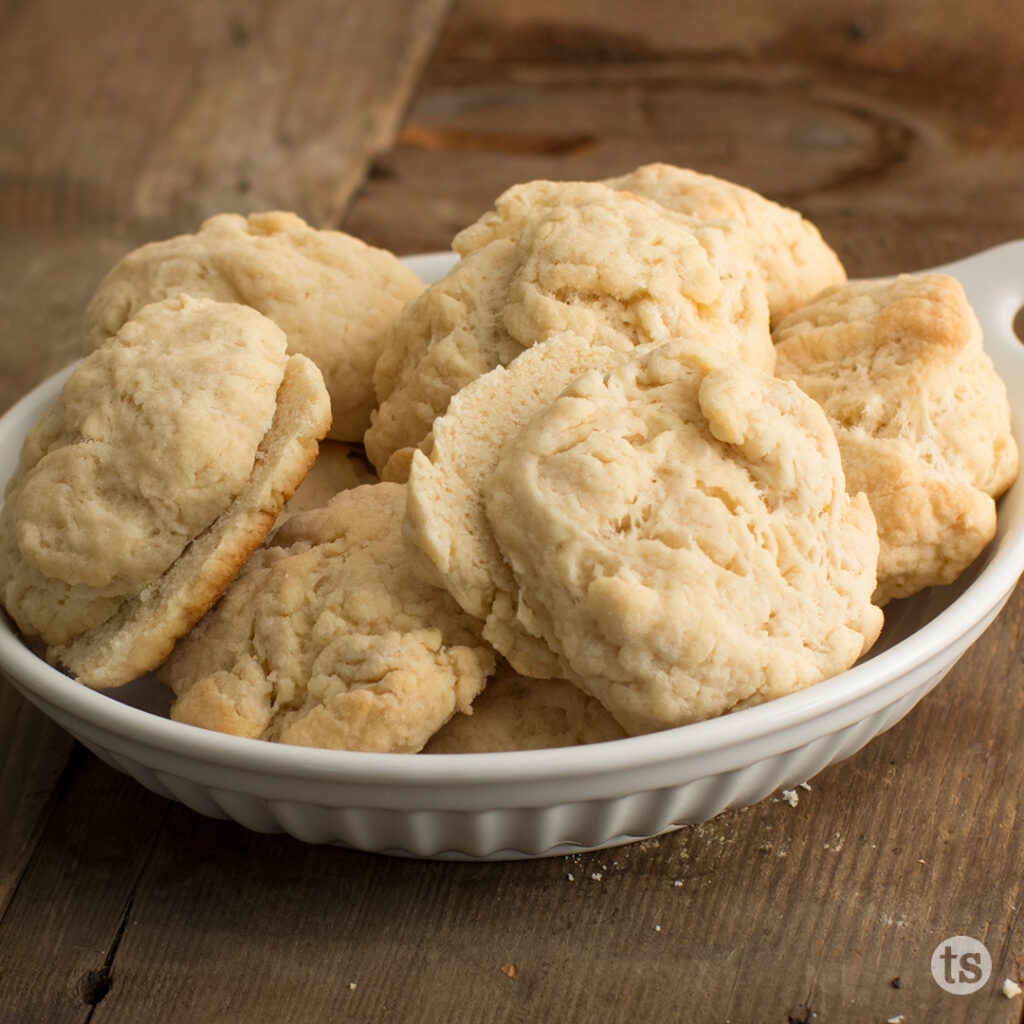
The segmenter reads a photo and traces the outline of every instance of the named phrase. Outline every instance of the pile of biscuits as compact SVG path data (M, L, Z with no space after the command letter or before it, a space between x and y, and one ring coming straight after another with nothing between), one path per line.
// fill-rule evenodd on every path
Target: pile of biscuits
M524 749L605 741L699 721L796 691L848 669L879 637L885 603L955 579L995 535L996 500L1015 479L1018 460L1005 388L983 350L980 326L957 280L937 273L852 282L815 227L798 214L738 185L658 163L603 182L531 182L508 189L485 215L454 237L455 267L426 289L393 255L337 231L316 231L291 213L214 216L195 234L142 246L111 269L85 311L85 355L53 406L28 435L0 513L0 600L22 633L41 639L48 659L87 685L105 689L151 671L174 690L173 719L260 740L351 750L435 753Z

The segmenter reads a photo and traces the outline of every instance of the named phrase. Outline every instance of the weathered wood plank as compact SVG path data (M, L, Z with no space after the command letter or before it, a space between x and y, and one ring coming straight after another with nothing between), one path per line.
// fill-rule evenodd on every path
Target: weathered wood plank
M131 780L101 765L93 756L84 757L66 792L46 824L45 832L0 924L0 1004L5 1022L86 1022L109 989L111 965L132 906L132 894L150 857L169 803L146 792Z
M3 824L0 834L0 915L1 919L42 830L49 804L54 799L73 744L70 738L26 701L4 680L0 679L0 820Z
M6 370L0 378L0 410L79 353L76 332L82 308L106 269L125 251L148 240L195 229L203 217L224 210L292 209L321 226L335 224L374 155L388 148L414 82L450 0L351 4L332 0L290 4L191 1L174 5L106 0L86 7L45 0L33 5L11 5L0 23L0 126L0 346Z
M147 224L154 232L180 230L220 210L292 209L321 225L334 219L374 154L386 146L449 0L361 3L321 0L287 4L193 0L173 5L107 0L85 6L45 0L12 9L0 35L0 67L5 68L5 87L0 96L0 124L4 124L0 161L0 222Z
M115 228L89 229L22 224L2 227L3 243L0 247L0 350L5 366L0 378L0 412L5 411L18 398L81 354L78 328L84 306L106 269L135 242L129 232Z
M504 187L530 178L590 178L617 173L647 161L663 160L726 176L797 207L812 216L858 275L915 268L1024 233L1024 199L1018 185L1024 153L1024 125L1018 98L1024 85L1024 69L1013 55L1020 32L992 10L941 5L874 5L855 12L835 4L788 3L769 7L746 0L710 5L614 4L462 3L451 20L393 151L380 161L346 222L349 229L402 251L446 247L453 233L480 214ZM899 251L889 252L891 238L903 239Z

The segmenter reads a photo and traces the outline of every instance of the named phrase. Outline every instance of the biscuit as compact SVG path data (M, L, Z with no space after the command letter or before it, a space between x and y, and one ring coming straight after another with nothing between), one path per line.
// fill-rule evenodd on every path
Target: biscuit
M314 229L293 213L274 212L249 215L219 214L206 220L197 233L148 244L126 255L108 272L85 310L83 329L86 352L113 336L142 305L182 293L252 306L278 324L287 335L289 352L307 355L320 368L332 400L331 438L360 442L375 402L372 373L388 328L402 307L423 289L422 282L393 255L339 231Z
M982 347L981 329L958 280L939 273L849 283L830 289L783 321L776 330L779 375L795 382L824 408L838 438L849 490L864 490L875 512L880 538L877 603L910 595L927 586L950 582L972 562L993 536L996 524L995 499L1009 487L1017 473L1018 451L1010 430L1010 412L1004 385Z
M684 337L711 345L770 371L774 364L764 286L745 228L730 221L711 224L668 211L652 202L593 183L563 183L551 204L541 182L509 190L528 214L514 238L501 237L464 256L448 275L408 305L395 322L376 368L374 380L380 405L364 438L370 460L381 471L398 449L421 446L436 417L443 414L452 396L472 380L499 365L507 365L521 352L555 333L570 331L628 351L637 345ZM533 196L543 193L533 210Z
M457 710L466 712L494 667L494 653L478 638L477 625L446 593L418 580L409 570L401 533L406 488L382 482L341 492L326 507L292 516L215 607L177 647L157 675L176 692L170 716L178 721L241 736L308 746L383 752L417 752Z
M5 607L23 632L43 638L49 657L92 687L119 685L156 666L226 585L262 539L313 459L329 421L328 399L318 370L305 357L287 357L284 335L272 322L248 307L182 297L145 306L113 339L81 361L57 400L27 437L0 516L0 589Z
M61 663L84 684L94 687L117 686L157 667L226 589L267 535L288 498L292 495L316 457L318 440L323 437L330 423L330 402L319 371L312 361L297 354L287 359L272 423L260 443L248 480L226 509L188 545L168 570L119 607L112 618L73 639L68 645L51 648L50 658Z
M517 675L507 663L501 662L495 674L472 706L471 714L456 714L424 747L423 753L475 753L555 748L609 741L624 738L627 734L602 705L570 682L556 679L534 679Z
M725 359L708 346L673 342L637 356L605 374L588 371L508 441L484 488L486 516L519 590L514 612L525 630L544 639L569 679L597 698L629 733L637 734L696 721L798 690L848 668L877 638L883 613L871 604L879 540L866 498L846 494L837 443L821 409L794 385Z
M444 416L435 421L428 455L415 449L410 467L405 532L414 566L421 576L448 590L468 613L485 622L484 636L499 647L522 674L549 677L560 675L561 665L541 639L523 629L513 612L519 595L510 569L494 540L485 512L483 486L496 467L502 447L534 415L548 406L573 379L592 368L607 369L624 361L629 356L566 331L533 346L506 367L499 366L471 382L454 396Z
M277 523L298 512L319 508L327 504L337 493L365 484L377 483L378 479L369 463L361 446L339 441L327 440L320 444L316 460L281 513Z
M247 307L181 297L144 307L111 341L84 359L69 377L58 399L26 437L0 516L0 578L4 605L21 630L58 646L109 618L121 603L168 569L190 541L209 526L247 482L261 439L271 425L287 358L284 334L269 320Z
M746 225L753 242L754 257L765 278L772 323L807 301L823 288L844 281L847 275L837 255L823 240L817 228L796 211L780 205L747 188L716 177L657 162L639 167L627 174L606 180L602 184L650 199L666 209L705 221L734 220ZM566 183L542 181L510 189L477 222L462 230L453 241L453 249L464 256L500 238L515 238L541 209L555 206L566 188Z
M771 320L776 323L826 287L843 282L847 274L837 255L823 239L817 227L798 212L774 202L750 189L716 177L664 164L643 165L630 173L605 182L614 188L624 189L649 198L669 209L704 219L730 217L746 225L753 241L755 258L765 277Z

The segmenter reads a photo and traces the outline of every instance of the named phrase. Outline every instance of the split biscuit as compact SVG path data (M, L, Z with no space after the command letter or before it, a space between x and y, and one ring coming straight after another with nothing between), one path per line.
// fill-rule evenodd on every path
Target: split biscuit
M314 229L293 213L271 212L244 216L226 213L207 218L197 233L148 244L126 255L110 270L87 306L83 321L85 350L90 351L115 334L143 305L182 293L252 306L278 324L286 334L289 352L307 355L320 368L332 402L331 438L360 442L375 402L372 374L388 328L403 306L423 289L421 281L390 252L370 246L340 231Z
M631 735L685 724L796 691L846 669L876 640L883 614L871 604L878 547L874 518L865 498L847 496L836 441L821 409L795 386L725 359L708 346L673 343L645 352L606 373L584 373L508 442L484 488L486 517L518 588L515 616L528 632L544 639L569 679L597 698Z
M596 183L561 183L554 201L531 202L543 183L532 183L509 190L528 214L512 237L500 237L464 256L448 275L410 303L395 322L373 376L379 404L365 438L368 455L380 472L401 448L421 446L436 417L444 413L452 396L473 379L500 365L507 365L530 346L564 330L630 351L634 346L682 337L727 351L731 356L772 371L775 356L767 333L768 315L764 284L745 227L732 221L708 223L663 209L655 203Z
M478 638L477 624L442 591L420 581L410 570L402 540L405 487L383 482L342 492L323 508L291 517L163 666L157 675L176 692L170 716L178 721L241 736L314 747L387 752L418 752L456 711L467 711L494 667L494 652Z
M519 594L512 572L493 536L485 511L484 485L497 466L502 448L537 413L548 407L575 378L591 369L606 370L629 358L619 350L598 344L571 332L563 332L533 346L506 367L499 366L471 382L454 396L445 415L435 420L428 453L413 449L409 476L405 533L414 567L421 577L446 588L467 612L484 622L483 636L501 649L519 672L530 676L557 677L562 670L557 658L540 638L524 629L514 613Z
M41 637L48 646L47 657L93 688L119 685L155 667L215 600L260 543L316 456L317 443L329 426L329 403L319 370L305 357L287 357L282 331L250 307L181 297L146 306L109 341L77 366L54 405L28 435L0 517L0 589L5 607L23 632Z
M1010 430L1010 412L1005 387L983 349L981 328L958 280L943 274L926 274L852 282L830 289L784 320L776 330L779 375L795 382L822 406L838 438L849 491L864 491L873 507L880 535L877 604L910 595L928 586L952 582L992 539L996 525L995 499L1009 487L1018 472L1018 451Z

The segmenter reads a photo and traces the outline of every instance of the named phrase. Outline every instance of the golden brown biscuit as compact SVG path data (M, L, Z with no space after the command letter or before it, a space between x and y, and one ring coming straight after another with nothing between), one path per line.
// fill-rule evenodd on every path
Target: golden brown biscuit
M158 677L173 687L177 697L170 714L179 721L237 735L308 746L387 752L417 752L456 711L467 711L495 665L492 651L478 638L477 625L446 593L418 580L410 571L400 533L406 493L401 485L382 483L341 492L324 508L294 515L276 533L271 546L255 555L253 563L161 668Z
M816 227L795 211L780 205L747 188L716 177L662 163L644 165L627 174L605 180L602 184L650 199L666 209L705 221L733 220L745 225L753 242L754 258L766 281L768 301L773 323L811 298L824 287L846 280L846 273L834 251L825 243ZM557 206L568 184L564 182L540 181L508 190L486 214L455 237L452 248L464 257L500 238L516 238L541 209Z
M364 439L371 462L381 470L398 449L421 446L436 417L444 412L452 396L472 380L554 334L566 331L627 351L637 345L682 337L710 345L771 371L775 357L767 333L767 300L745 227L730 221L711 224L668 211L652 202L593 183L562 183L553 206L544 195L514 238L499 238L464 257L453 270L406 307L394 325L374 376L380 406ZM538 183L513 188L528 211Z
M55 403L26 437L0 519L4 548L5 603L19 627L56 644L106 619L121 601L167 569L187 544L221 512L249 478L258 444L272 421L286 358L284 335L270 321L245 307L187 299L175 299L146 307L105 346L85 359L72 374Z
M927 586L951 582L976 557L995 533L996 515L994 501L1015 479L1018 462L1005 387L982 348L981 329L958 281L950 276L932 274L848 283L828 290L783 321L776 330L779 375L794 381L823 407L839 439L848 489L865 491L875 513L881 540L876 603L907 596Z
M90 351L112 336L142 305L182 293L252 306L278 324L287 335L289 352L307 355L319 366L331 397L333 419L330 437L360 442L375 401L371 375L388 328L404 304L422 291L421 281L392 254L338 231L314 229L293 213L271 212L250 215L220 214L206 220L195 235L183 235L143 246L125 256L105 277L86 309L83 324L86 351Z
M423 753L475 753L553 748L609 741L624 738L627 734L601 704L568 681L556 679L533 679L516 674L507 663L501 662L485 689L473 703L470 714L456 714L424 747Z
M692 722L794 691L846 669L875 641L881 626L882 612L870 603L879 541L866 499L846 495L836 440L821 409L796 387L724 358L708 346L674 343L643 353L605 374L587 372L507 443L484 489L487 520L519 588L514 613L523 629L544 639L570 679L595 696L631 734Z

